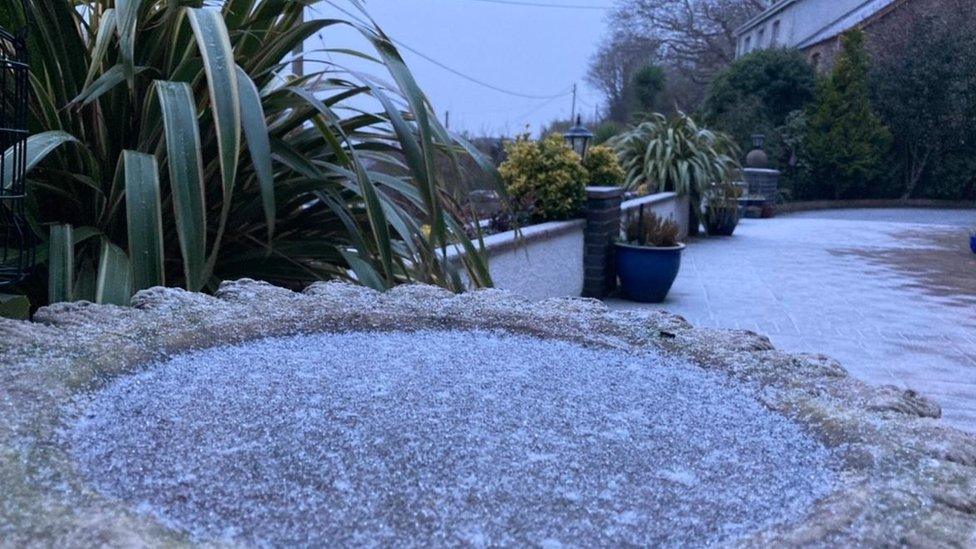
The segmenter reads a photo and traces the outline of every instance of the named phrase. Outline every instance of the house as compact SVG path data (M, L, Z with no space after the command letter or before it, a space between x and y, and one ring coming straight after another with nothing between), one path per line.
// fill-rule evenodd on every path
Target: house
M812 64L820 71L829 69L839 48L839 37L845 32L856 27L867 29L880 21L908 0L774 0L768 9L751 19L736 30L737 44L737 58L755 50L777 47L797 48L804 52Z

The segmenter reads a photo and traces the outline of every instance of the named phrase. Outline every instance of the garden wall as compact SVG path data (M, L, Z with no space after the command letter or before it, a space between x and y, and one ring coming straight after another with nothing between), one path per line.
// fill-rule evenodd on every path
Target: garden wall
M485 244L488 254L489 268L495 287L508 290L533 300L539 300L553 297L580 296L583 286L584 239L585 221L580 219L560 222L552 222L526 227L517 236L515 230L485 237Z
M689 200L687 196L679 196L673 192L664 192L637 198L623 202L621 206L622 213L625 217L631 214L636 214L641 207L645 208L645 213L651 212L665 219L672 219L679 225L679 239L684 239L688 236L689 224Z
M507 290L533 300L539 300L554 297L578 297L583 294L587 248L584 241L588 223L583 219L544 223L523 228L520 233L510 231L485 237L484 241L487 252L490 272L496 288ZM643 206L646 212L653 212L662 217L675 219L680 227L682 238L687 235L688 223L688 200L684 197L680 198L674 193L661 193L624 202L620 209L634 210Z
M776 213L781 214L818 210L841 209L905 208L930 208L953 209L970 209L976 207L972 201L919 199L858 199L856 200L831 200L791 202L776 205Z

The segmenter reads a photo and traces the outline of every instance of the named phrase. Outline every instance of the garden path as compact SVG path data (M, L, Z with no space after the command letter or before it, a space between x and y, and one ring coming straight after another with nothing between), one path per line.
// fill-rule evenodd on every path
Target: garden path
M657 307L610 299L609 306L620 309L661 308L680 314L699 327L749 329L769 336L777 347L792 352L817 352L837 358L852 374L868 382L914 389L942 404L945 423L976 433L976 257L968 248L969 229L976 226L976 210L842 210L798 213L767 220L743 219L733 237L701 239L692 243L684 254L682 269L667 301Z

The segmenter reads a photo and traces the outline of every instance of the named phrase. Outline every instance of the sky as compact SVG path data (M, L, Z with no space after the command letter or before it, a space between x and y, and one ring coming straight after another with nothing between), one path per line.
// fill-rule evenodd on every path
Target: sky
M387 34L402 44L399 49L421 87L431 100L441 120L450 112L450 128L455 131L466 131L474 135L514 135L528 128L534 133L543 125L557 118L569 119L572 107L571 89L574 83L578 84L577 110L590 117L601 102L600 94L585 83L585 76L590 58L595 52L604 33L606 16L613 0L368 0L364 3L371 16ZM321 37L327 47L362 47L360 39L348 31L328 29ZM530 98L501 92L465 79L406 49L403 44L444 65L490 85ZM331 15L337 13L325 3L314 15ZM579 6L605 9L572 9L554 6ZM306 48L322 46L317 39L307 43ZM547 6L520 5L507 2L523 2ZM358 63L345 58L344 63Z

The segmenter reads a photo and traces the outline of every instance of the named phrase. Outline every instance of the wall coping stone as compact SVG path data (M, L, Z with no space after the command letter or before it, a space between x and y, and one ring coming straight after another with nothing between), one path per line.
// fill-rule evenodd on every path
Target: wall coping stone
M621 205L621 210L625 212L639 207L662 203L678 199L678 194L675 192L663 192L648 195L624 201Z
M610 199L624 196L625 190L623 187L615 186L590 186L586 188L587 199Z
M572 219L574 220L547 222L528 226L520 229L489 235L483 239L488 256L508 251L513 249L522 248L530 244L546 240L576 231L582 231L586 224L585 219Z

